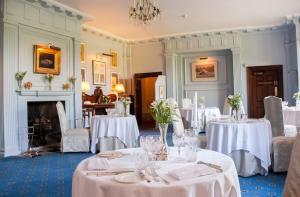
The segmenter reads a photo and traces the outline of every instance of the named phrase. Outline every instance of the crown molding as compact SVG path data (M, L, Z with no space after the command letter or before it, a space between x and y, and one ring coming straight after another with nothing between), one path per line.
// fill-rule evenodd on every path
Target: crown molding
M78 20L79 20L83 23L88 21L95 20L95 17L89 15L78 10L73 8L66 5L53 0L23 0L31 3L37 3L41 6L45 8L52 9L59 13L63 13L70 17L74 17Z

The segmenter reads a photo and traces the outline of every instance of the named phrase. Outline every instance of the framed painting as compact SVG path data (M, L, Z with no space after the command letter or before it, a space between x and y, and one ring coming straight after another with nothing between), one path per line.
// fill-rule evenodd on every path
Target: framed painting
M117 68L117 52L112 50L110 50L111 56L111 65L113 68Z
M43 74L48 74L59 75L61 70L61 49L53 46L47 47L49 46L34 45L34 73Z
M86 81L86 68L81 68L81 81Z
M95 60L92 61L93 73L93 84L96 85L106 85L106 63L104 62L99 61Z
M217 72L217 62L215 61L202 61L198 62L193 62L192 65L192 70L191 72L192 76L192 80L193 82L210 81L216 81L218 73Z
M113 91L115 87L115 86L119 81L118 73L114 72L112 72L111 75L111 87Z
M80 46L80 55L81 63L84 64L85 64L86 59L86 55L84 54L86 54L85 47L86 49L86 44L85 43L81 43Z

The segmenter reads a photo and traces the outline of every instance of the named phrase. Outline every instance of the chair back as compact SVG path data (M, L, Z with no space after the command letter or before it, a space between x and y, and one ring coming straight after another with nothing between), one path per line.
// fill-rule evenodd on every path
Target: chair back
M228 98L225 98L223 108L223 115L231 115L232 108L229 104L228 102ZM239 110L240 114L245 114L245 111L242 100L240 102L240 108Z
M264 100L265 118L270 121L272 129L272 135L273 137L280 136L284 136L284 125L283 118L282 103L282 99L274 96L268 96L270 97L265 97Z
M293 148L287 176L283 193L283 197L293 197L300 196L300 186L299 188L300 182L299 176L300 174L300 154L299 156L300 148L300 133L299 133L296 138L295 145L294 143Z
M125 111L123 103L120 101L116 101L115 104L115 109L116 109L115 113L120 114L118 115L124 114Z
M186 98L182 99L182 108L186 109L191 108L192 108L192 102L190 98Z
M174 132L178 135L182 135L184 132L184 127L182 119L179 108L178 109L178 105L175 99L173 98L168 98L167 101L169 104L174 106L175 108L175 114L172 115L172 121Z
M63 104L59 101L60 102L57 102L56 106L59 119L61 131L62 135L63 134L67 131L68 127L67 123L67 119L65 111Z
M110 151L114 150L127 148L123 141L121 141L118 137L112 136L106 136L108 137L103 137L99 138L98 147L99 152Z

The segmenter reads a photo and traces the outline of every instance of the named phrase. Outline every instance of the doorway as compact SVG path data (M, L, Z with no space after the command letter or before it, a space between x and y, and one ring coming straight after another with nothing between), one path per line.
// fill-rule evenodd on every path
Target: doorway
M151 129L155 127L155 122L149 112L149 106L155 99L155 83L158 76L162 74L161 72L156 72L152 73L139 73L134 75L135 93L135 112L138 123L141 129Z
M275 65L273 66L265 66L249 67L247 68L248 86L248 110L250 118L260 118L264 117L265 112L264 111L264 106L263 101L265 97L270 96L275 96L283 98L283 82L282 65Z

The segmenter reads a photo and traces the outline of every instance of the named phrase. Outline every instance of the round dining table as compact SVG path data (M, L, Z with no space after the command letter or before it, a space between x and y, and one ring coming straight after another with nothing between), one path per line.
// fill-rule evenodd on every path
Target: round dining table
M272 132L271 125L269 121L265 119L249 119L237 121L229 119L225 120L215 120L208 123L207 131L208 143L207 148L224 154L229 155L236 151L245 151L251 154L256 158L261 161L257 163L257 169L264 168L262 175L268 175L268 169L271 164L270 152L271 148L272 138ZM248 162L241 162L239 157L236 161L233 157L235 164L242 167L240 169L247 169ZM246 172L247 176L255 174L249 174ZM243 176L243 174L238 174Z
M136 143L139 136L139 131L137 121L135 116L133 115L126 116L112 115L95 115L97 116L93 116L92 120L91 129L91 151L92 153L96 153L97 149L96 147L98 142L99 142L99 138L109 136L117 137L129 148L136 147Z
M165 178L158 181L153 181L142 180L136 183L123 183L116 180L116 175L98 176L90 172L88 165L99 157L99 155L95 155L80 162L74 173L72 183L72 197L121 197L203 197L218 197L222 196L227 197L240 197L241 195L239 182L237 173L232 159L226 155L209 150L201 150L197 152L197 161L191 162L187 162L180 160L176 160L177 149L173 148L169 148L169 160L165 161L155 161L156 170L158 175ZM209 175L197 176L191 178L175 180L170 178L169 173L174 170L186 167L187 171L193 170L193 166L199 165L199 161L204 162L206 167L212 166L210 165L218 166L221 170ZM142 150L139 148L133 148L129 149L117 150L123 153L123 157L108 160L109 168L134 168L135 164L134 159L136 152Z

